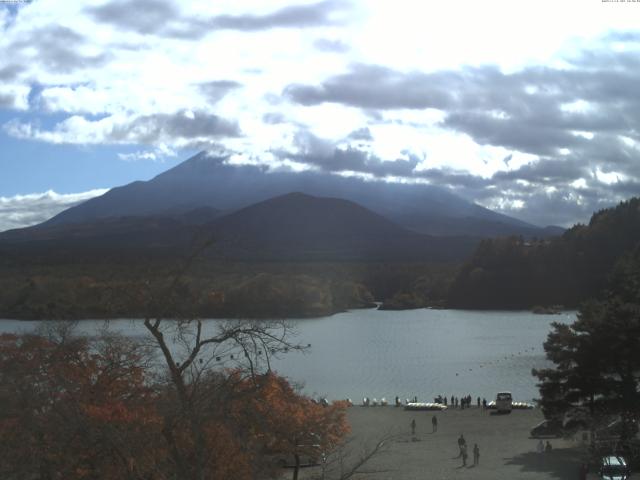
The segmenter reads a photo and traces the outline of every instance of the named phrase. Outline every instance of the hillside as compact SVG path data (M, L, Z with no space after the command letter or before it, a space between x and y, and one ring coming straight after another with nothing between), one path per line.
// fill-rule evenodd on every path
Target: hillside
M0 318L100 318L144 316L153 296L167 288L171 278L193 252L198 254L185 273L180 298L194 314L207 317L299 317L330 314L344 309L371 306L373 299L384 300L401 291L413 290L415 285L434 284L437 278L450 277L451 263L460 261L472 252L479 240L469 237L432 237L412 232L357 204L341 199L315 197L299 193L291 193L255 204L226 215L207 209L191 210L181 215L111 217L83 222L42 225L0 234ZM432 288L432 294L421 297L425 301L435 295L440 301L443 289ZM174 305L170 311L178 311L184 306Z
M309 261L313 260L404 261L459 261L469 255L477 243L477 239L466 237L433 237L412 232L353 202L335 198L321 198L299 193L292 193L261 202L220 218L205 227L206 234L216 240L215 250L224 252L226 256L246 260L257 259Z
M497 308L514 309L556 305L575 307L585 300L599 295L606 285L607 277L618 260L640 243L640 198L634 198L613 208L600 211L593 215L588 225L577 225L565 232L561 237L539 241L528 241L515 237L482 241L472 257L463 267L452 284L448 297L449 304L454 307L465 308Z
M203 245L211 245L201 254L209 258L224 258L239 261L332 261L345 260L368 261L460 261L469 255L479 240L471 237L435 237L419 234L401 227L368 209L347 200L315 197L300 193L290 193L249 206L227 215L221 215L215 210L206 207L170 216L132 216L99 218L84 222L54 223L0 233L0 250L18 256L34 256L40 259L66 257L89 260L96 255L180 258L188 255Z
M357 203L405 228L424 234L487 237L501 235L545 236L558 234L557 229L548 231L505 215L499 214L463 199L448 191L432 185L387 183L382 181L368 181L355 177L346 177L322 172L305 172L269 171L259 166L226 164L224 158L214 158L202 152L148 181L140 181L114 188L102 195L63 212L48 221L47 226L91 221L114 216L160 216L188 211L200 207L211 207L229 213L268 199L294 192L299 192L318 197L340 198Z

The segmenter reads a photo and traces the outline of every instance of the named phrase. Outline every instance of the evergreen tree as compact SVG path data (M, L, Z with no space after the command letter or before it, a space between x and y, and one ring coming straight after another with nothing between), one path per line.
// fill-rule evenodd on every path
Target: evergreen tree
M617 264L609 280L609 288L601 300L584 303L578 314L578 319L571 325L553 323L553 329L544 345L547 357L555 367L533 371L540 381L541 405L547 417L559 416L579 405L588 406L594 420L601 415L619 414L625 422L626 432L630 431L632 422L640 416L640 395L638 391L640 380L640 248L636 248L633 252L623 257Z

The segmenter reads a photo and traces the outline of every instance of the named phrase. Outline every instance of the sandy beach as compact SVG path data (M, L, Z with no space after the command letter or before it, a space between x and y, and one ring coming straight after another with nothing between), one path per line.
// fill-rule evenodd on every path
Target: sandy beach
M433 480L466 478L486 480L529 479L578 479L578 469L585 456L585 450L579 438L550 439L553 448L551 452L539 454L536 450L537 440L529 437L530 429L544 419L540 410L515 410L509 415L496 415L487 410L475 407L463 410L455 409L439 412L422 411L416 412L390 406L384 407L367 407L355 406L349 409L348 415L352 428L351 454L354 459L365 445L371 447L383 436L392 436L383 452L375 456L363 469L367 474L352 477L376 480ZM466 439L469 455L466 467L462 466L457 443L460 433ZM318 468L305 468L300 478L311 478L319 473ZM477 442L480 452L479 465L473 466L473 447ZM435 413L438 420L438 431L432 434L432 418ZM414 418L416 422L416 435L411 435L411 423ZM640 478L637 474L630 478Z

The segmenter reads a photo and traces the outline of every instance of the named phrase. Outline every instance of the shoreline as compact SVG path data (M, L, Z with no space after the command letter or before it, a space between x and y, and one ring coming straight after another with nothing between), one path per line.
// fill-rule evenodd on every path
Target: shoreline
M376 302L374 305L355 308L343 309L321 315L312 314L308 315L284 316L273 315L271 316L249 317L243 316L222 316L218 317L208 316L202 316L193 320L245 320L249 321L272 320L294 321L299 320L309 320L327 318L337 315L354 311L362 311L367 310L385 312L408 312L424 310L431 310L469 312L474 312L486 314L494 312L502 314L507 313L521 314L525 313L543 317L575 314L578 311L574 309L568 309L552 313L537 313L527 309L471 309L463 308L433 307L425 307L402 309L384 309L381 302ZM50 318L10 318L0 317L0 322L8 321L25 322L42 322L57 321L74 322L97 321L144 321L145 316L130 316L106 317L95 316L91 317L52 319ZM162 320L176 320L169 318L165 318Z

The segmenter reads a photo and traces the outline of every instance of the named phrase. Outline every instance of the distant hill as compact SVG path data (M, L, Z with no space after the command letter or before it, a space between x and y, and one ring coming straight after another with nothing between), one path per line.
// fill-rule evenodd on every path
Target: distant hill
M424 234L444 236L451 235L465 235L479 237L489 237L501 235L518 235L543 237L558 234L558 229L549 231L505 215L499 214L465 200L446 190L430 185L389 183L317 172L268 172L263 167L246 165L242 166L229 165L221 158L213 158L203 152L146 182L140 181L112 189L105 194L64 211L48 221L44 225L56 225L86 222L108 217L173 215L204 207L210 207L229 213L259 202L292 192L299 192L318 197L342 198L359 204L405 228Z
M245 261L251 260L310 261L324 260L403 261L459 261L469 255L479 240L469 237L431 237L408 230L361 206L347 200L315 197L300 193L290 193L249 206L227 215L220 215L217 211L205 207L170 216L110 217L75 223L48 223L40 226L0 233L0 249L31 253L40 256L61 252L78 257L90 257L101 252L114 255L134 252L170 256L181 256L211 241L211 247L206 250L206 256Z
M618 260L640 244L640 199L634 198L615 207L594 213L588 225L577 225L565 232L561 237L535 242L515 237L482 241L471 259L464 265L451 287L449 294L449 304L456 307L471 308L530 308L534 306L562 305L566 307L577 307L580 302L600 294L606 285L607 277Z
M172 293L178 300L165 315L178 315L183 310L202 317L299 317L331 314L344 309L371 306L374 298L383 300L417 285L429 287L430 293L414 299L414 305L441 298L441 289L433 285L438 279L450 277L454 267L450 262L459 262L473 251L480 239L471 237L434 237L410 231L355 203L345 200L292 193L260 202L226 215L202 208L170 216L134 216L101 218L83 222L45 225L0 233L0 318L101 318L142 317L158 304L149 300L170 287L173 275L184 267L184 261L192 252L200 252L185 272L178 291Z
M477 243L478 239L467 237L433 237L412 232L355 203L343 199L315 197L300 193L292 193L261 202L220 218L205 227L207 234L216 239L216 247L237 258L265 258L285 260L331 260L458 261L469 255Z

